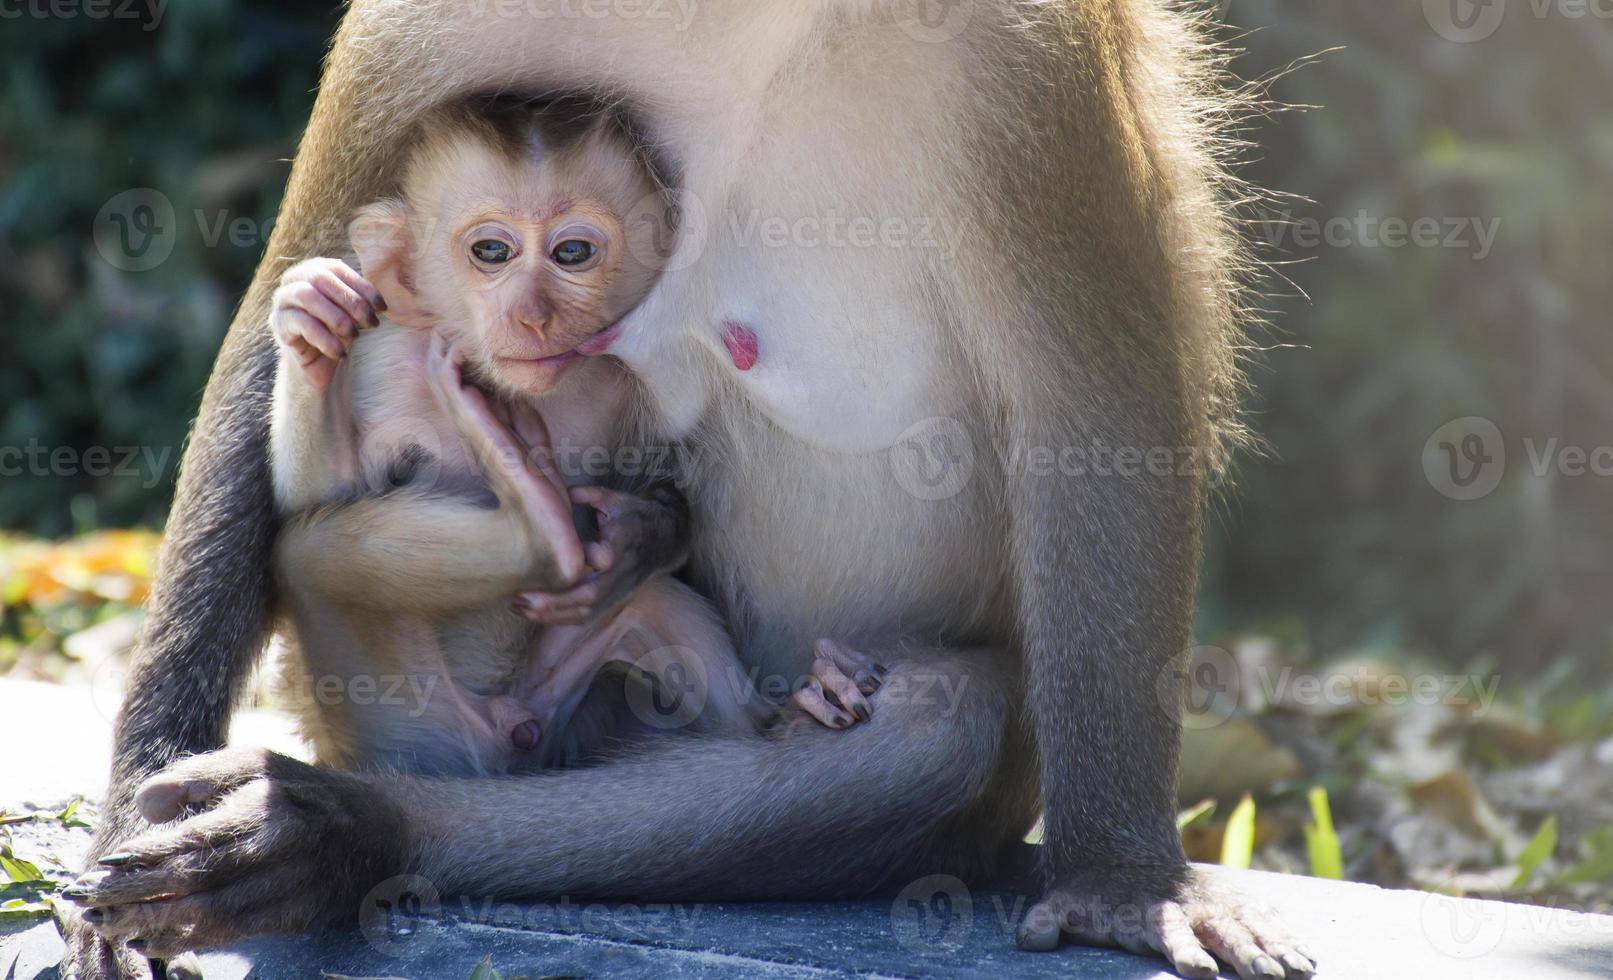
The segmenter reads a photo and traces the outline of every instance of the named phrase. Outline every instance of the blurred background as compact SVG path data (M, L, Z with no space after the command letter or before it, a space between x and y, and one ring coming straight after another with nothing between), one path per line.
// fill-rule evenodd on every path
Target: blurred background
M1267 451L1240 459L1234 485L1219 504L1206 562L1195 664L1218 678L1190 713L1183 832L1197 858L1562 903L1606 902L1613 868L1613 546L1613 111L1613 3L1547 0L1410 0L1406 2L1223 0L1214 11L1244 79L1269 79L1269 98L1298 108L1253 119L1245 178L1274 193L1246 211L1250 235L1274 270L1252 354L1251 420ZM131 6L132 16L23 16L0 31L0 324L0 675L71 680L127 648L184 440L218 343L265 243L338 11L329 2L196 0ZM1333 694L1304 695L1294 678L1319 678Z

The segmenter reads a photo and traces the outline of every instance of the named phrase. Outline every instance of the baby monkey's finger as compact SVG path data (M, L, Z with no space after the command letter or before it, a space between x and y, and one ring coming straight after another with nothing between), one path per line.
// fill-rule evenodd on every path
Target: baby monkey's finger
M314 279L313 283L322 295L340 307L350 318L355 329L361 324L376 326L380 322L372 302L333 270L329 270L324 274Z
M315 351L321 356L337 362L345 357L347 347L335 333L315 316L298 309L289 309L283 312L287 318L294 321L294 334L290 346L302 357L301 349L305 347Z
M352 331L356 331L356 324L346 311L322 292L313 282L292 284L286 298L286 315L299 310L307 314L329 332L336 330L345 325ZM331 355L340 358L341 352Z
M333 265L330 271L361 296L374 310L383 311L387 309L387 304L381 292L360 273L344 262L338 262Z

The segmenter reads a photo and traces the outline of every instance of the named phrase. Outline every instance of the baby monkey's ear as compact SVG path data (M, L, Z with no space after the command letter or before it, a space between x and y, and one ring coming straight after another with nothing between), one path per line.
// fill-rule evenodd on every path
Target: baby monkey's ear
M359 262L361 274L375 286L386 301L386 318L402 326L418 328L430 327L435 319L419 302L413 265L414 244L403 201L388 198L365 207L348 226L349 239Z

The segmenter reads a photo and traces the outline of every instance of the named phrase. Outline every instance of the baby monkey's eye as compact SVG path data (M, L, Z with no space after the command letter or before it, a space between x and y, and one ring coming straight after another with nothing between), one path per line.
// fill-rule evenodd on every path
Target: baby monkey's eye
M486 239L475 242L471 247L472 254L482 262L493 264L500 264L508 261L511 257L511 248L507 243L494 239Z
M573 266L585 263L591 259L596 251L595 245L585 240L579 239L571 239L560 242L554 249L551 255L556 263L563 266Z

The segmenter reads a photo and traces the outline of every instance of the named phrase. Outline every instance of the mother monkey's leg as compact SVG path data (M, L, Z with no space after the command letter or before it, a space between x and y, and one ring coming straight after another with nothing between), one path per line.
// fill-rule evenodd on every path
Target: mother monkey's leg
M1021 836L1034 814L1034 794L999 777L1030 755L1005 725L1016 692L997 655L886 650L878 655L891 665L871 719L842 732L815 725L791 726L780 734L722 738L666 736L642 752L608 765L515 778L445 780L324 770L258 750L230 750L186 759L148 782L136 799L154 822L181 817L185 803L207 806L205 813L136 837L120 846L115 869L83 891L105 934L132 940L154 957L217 945L245 935L354 919L366 892L394 874L424 875L445 899L529 895L667 900L800 898L858 893L937 871L974 879L993 870L1001 847Z

